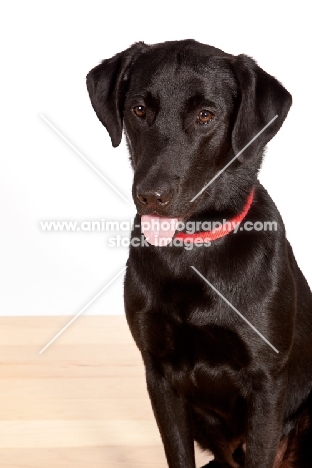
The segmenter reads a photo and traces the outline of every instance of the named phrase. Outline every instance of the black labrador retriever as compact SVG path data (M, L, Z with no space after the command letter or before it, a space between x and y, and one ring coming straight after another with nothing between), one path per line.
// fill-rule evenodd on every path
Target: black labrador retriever
M137 210L125 280L125 308L130 329L144 361L148 391L170 468L194 468L194 439L204 449L211 451L215 457L208 467L283 468L312 468L312 294L298 266L286 237L282 219L274 203L257 178L265 145L279 130L291 105L291 96L279 82L260 68L253 59L245 55L233 56L213 47L189 39L150 45L140 42L96 66L87 76L87 86L93 107L99 119L108 131L114 147L119 145L124 129L134 171L133 197ZM260 229L266 225L271 222L271 229Z

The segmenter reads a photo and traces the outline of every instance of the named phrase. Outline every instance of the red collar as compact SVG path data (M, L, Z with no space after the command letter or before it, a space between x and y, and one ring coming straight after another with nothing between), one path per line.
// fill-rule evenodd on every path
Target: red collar
M238 214L230 220L226 222L221 226L210 231L206 231L196 232L191 234L182 232L178 233L175 237L175 239L179 239L184 241L193 242L198 241L196 240L211 241L216 240L225 236L234 230L243 220L246 216L250 208L254 198L254 188L248 197L246 204L243 209L241 213Z

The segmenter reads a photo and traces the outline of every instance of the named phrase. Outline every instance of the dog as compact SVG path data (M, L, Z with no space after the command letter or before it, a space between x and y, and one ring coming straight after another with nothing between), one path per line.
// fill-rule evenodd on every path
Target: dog
M216 48L191 40L182 40L150 45L139 42L96 66L87 74L87 87L92 105L100 122L106 127L114 147L119 146L124 129L134 175L132 195L137 210L132 233L124 286L124 298L127 321L145 366L147 388L170 468L195 468L194 441L203 449L213 453L214 459L207 466L215 468L312 468L312 345L312 294L286 238L282 219L274 203L257 178L266 145L280 129L291 106L292 97L279 81L261 69L253 59L245 55L234 56ZM274 224L275 230L248 229L243 226L262 225L269 221Z

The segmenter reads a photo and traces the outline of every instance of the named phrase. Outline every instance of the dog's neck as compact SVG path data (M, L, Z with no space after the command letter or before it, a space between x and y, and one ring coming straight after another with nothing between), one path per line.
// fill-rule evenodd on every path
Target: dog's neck
M241 212L229 220L225 220L222 224L217 226L210 230L205 230L197 232L192 233L184 232L180 232L175 235L175 239L178 239L183 241L192 242L200 241L205 242L210 242L221 238L234 231L245 218L248 213L251 206L253 202L254 196L254 190L253 188L247 199L247 201Z

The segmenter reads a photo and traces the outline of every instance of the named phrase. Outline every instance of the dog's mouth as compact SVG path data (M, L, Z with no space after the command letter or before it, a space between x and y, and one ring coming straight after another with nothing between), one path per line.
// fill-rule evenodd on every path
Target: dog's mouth
M169 244L174 236L175 233L182 218L170 218L154 214L150 215L141 215L141 230L149 244L156 246L165 246Z

